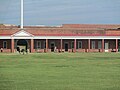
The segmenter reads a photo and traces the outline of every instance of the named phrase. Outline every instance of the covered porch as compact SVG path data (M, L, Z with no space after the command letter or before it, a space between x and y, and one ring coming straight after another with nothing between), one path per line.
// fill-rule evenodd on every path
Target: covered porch
M24 45L28 51L32 53L35 52L116 52L120 51L120 37L118 36L86 36L49 36L43 35L39 36L33 35L23 30L20 31L10 36L2 36L0 39L0 48L1 48L3 52L16 52L17 47L20 45Z

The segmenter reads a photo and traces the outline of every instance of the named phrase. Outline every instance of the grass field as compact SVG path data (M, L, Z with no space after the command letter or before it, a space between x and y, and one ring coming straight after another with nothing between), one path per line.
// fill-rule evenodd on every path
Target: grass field
M13 54L6 54L2 53L4 54L0 54L0 90L120 90L120 53L46 53L38 53L25 55Z

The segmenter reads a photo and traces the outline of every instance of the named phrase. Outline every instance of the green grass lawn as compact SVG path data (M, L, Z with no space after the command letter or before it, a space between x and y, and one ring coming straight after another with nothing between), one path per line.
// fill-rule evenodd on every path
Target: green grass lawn
M0 54L0 90L120 90L120 53L38 53L25 55L13 54L6 54L2 53L4 54Z

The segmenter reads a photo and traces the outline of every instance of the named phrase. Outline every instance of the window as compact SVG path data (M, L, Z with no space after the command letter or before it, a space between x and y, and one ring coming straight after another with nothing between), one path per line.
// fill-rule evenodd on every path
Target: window
M78 41L78 49L82 49L82 41Z
M44 41L44 47L43 47L45 50L46 46L46 41Z
M102 47L102 42L100 41L98 41L98 49L101 49Z
M37 49L41 49L41 42L39 41L37 41Z
M7 41L3 41L3 48L6 49L7 49Z
M75 48L74 47L74 41L72 41L71 44L71 49Z
M95 41L92 41L92 49L95 49Z

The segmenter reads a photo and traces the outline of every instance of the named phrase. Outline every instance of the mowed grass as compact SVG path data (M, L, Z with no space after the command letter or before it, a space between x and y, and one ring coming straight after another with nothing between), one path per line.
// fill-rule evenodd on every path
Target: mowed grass
M4 54L0 54L0 90L120 90L120 53L39 53L22 55L18 54L8 54L2 53Z

